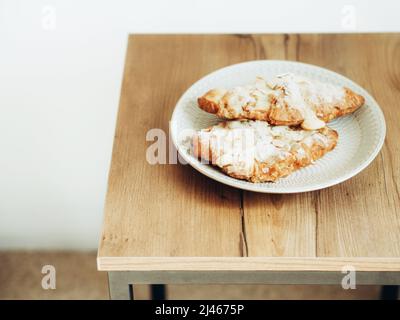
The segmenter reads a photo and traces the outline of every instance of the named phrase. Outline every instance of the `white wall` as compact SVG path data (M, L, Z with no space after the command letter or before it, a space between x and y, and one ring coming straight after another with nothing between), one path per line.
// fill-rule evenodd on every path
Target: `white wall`
M34 1L0 0L0 248L58 248L79 249L96 248L100 226L118 102L127 37L127 33L200 32L238 33L261 32L346 32L369 31L400 31L400 0L364 1L282 0L278 1L232 0L227 2L175 0L163 1L146 0L138 1L70 1Z

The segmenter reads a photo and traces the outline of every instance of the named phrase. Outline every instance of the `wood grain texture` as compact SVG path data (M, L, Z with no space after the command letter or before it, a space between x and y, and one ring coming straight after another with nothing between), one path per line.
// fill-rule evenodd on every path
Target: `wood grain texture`
M318 192L316 203L317 215L317 256L378 257L388 256L395 257L400 256L400 200L399 196L400 170L400 150L398 140L400 132L400 113L398 107L400 99L400 35L378 35L352 35L300 36L299 60L320 65L341 73L357 82L373 95L383 109L387 126L387 136L382 152L367 169L355 177L341 184Z
M243 244L240 202L240 191L226 187L203 176L189 167L175 164L164 164L150 165L146 159L146 150L152 142L146 142L146 132L157 127L167 133L170 118L175 104L182 92L196 80L213 70L237 62L254 58L252 47L245 46L240 38L225 37L224 45L220 46L221 37L187 36L135 36L130 38L126 58L126 63L114 144L105 209L104 227L99 250L99 256L241 256L243 252Z
M102 236L99 243L98 266L99 270L178 270L180 262L188 270L229 270L230 266L236 270L286 270L309 270L311 264L315 270L328 270L352 262L369 270L400 271L400 144L396 141L400 135L400 113L397 107L400 100L400 35L393 34L351 35L262 35L130 36L128 46L105 210ZM271 195L246 192L225 186L203 176L190 167L181 165L150 165L146 160L146 149L152 143L145 140L148 129L159 128L168 131L168 125L175 103L183 92L195 81L210 72L227 65L254 59L287 59L315 64L343 74L361 85L374 96L382 108L387 122L387 137L382 151L375 161L362 173L342 184L320 191L289 195ZM198 261L206 258L204 266Z

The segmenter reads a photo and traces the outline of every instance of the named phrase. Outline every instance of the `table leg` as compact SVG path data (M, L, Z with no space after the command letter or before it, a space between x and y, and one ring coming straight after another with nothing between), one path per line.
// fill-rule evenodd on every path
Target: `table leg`
M384 285L383 287L382 285L380 299L383 300L397 300L399 297L399 286L395 285Z
M108 272L109 292L111 300L134 300L134 294L133 285L129 282L129 278L126 273L120 272ZM157 284L155 285L151 285L151 300L166 300L166 292L165 285L161 284Z
M120 272L108 272L109 292L111 301L112 300L132 300L134 299L133 290L133 285L129 283L126 281L126 277Z
M156 285L151 285L151 296L152 300L165 300L166 298L166 286L162 284L154 284Z

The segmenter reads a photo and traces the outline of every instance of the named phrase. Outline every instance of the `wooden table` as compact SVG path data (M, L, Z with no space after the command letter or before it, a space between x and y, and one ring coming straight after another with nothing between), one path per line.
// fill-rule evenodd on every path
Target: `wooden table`
M132 283L164 284L169 283L260 283L301 284L326 283L340 285L344 266L353 266L357 271L357 284L400 284L400 62L400 34L342 35L287 35L132 35L129 39L105 208L104 224L98 251L98 270L109 272L112 298L128 298ZM150 129L159 128L167 133L172 112L179 97L192 83L212 71L231 64L255 59L289 59L314 64L336 71L352 79L368 90L376 99L383 109L387 123L387 137L382 151L369 167L357 176L339 185L315 192L286 195L259 194L235 189L216 182L202 175L188 165L172 164L151 165L146 160L146 150L154 142L146 140L146 134Z

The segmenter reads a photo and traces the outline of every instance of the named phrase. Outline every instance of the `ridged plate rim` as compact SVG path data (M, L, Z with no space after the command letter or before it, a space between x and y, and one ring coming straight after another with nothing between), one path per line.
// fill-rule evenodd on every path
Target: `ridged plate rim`
M219 182L239 189L257 192L278 194L297 193L319 190L333 186L343 182L353 177L365 169L376 157L380 151L384 143L386 132L386 125L383 113L377 102L368 92L355 82L340 74L322 67L301 62L282 60L255 60L235 64L224 67L214 71L206 75L191 85L179 99L173 111L170 123L170 135L173 143L182 158L195 169L210 178ZM300 67L305 68L317 73L324 74L329 77L333 77L337 79L340 84L349 86L358 93L364 96L369 103L361 108L369 107L376 117L375 121L378 128L379 137L377 142L373 147L374 149L368 157L356 165L354 169L334 179L328 179L322 183L312 184L308 183L303 186L281 187L274 183L253 183L231 178L212 166L202 163L197 159L187 153L183 146L178 140L177 123L179 120L177 115L179 109L185 108L185 102L191 95L192 90L198 85L211 79L219 74L223 74L230 71L235 68L254 67L255 64L268 64L272 65L276 64L287 65L288 69L287 72ZM289 176L282 179L290 179L290 174ZM342 121L340 118L334 121ZM354 117L352 121L358 121ZM318 161L313 166L317 165ZM258 74L254 74L254 77Z

